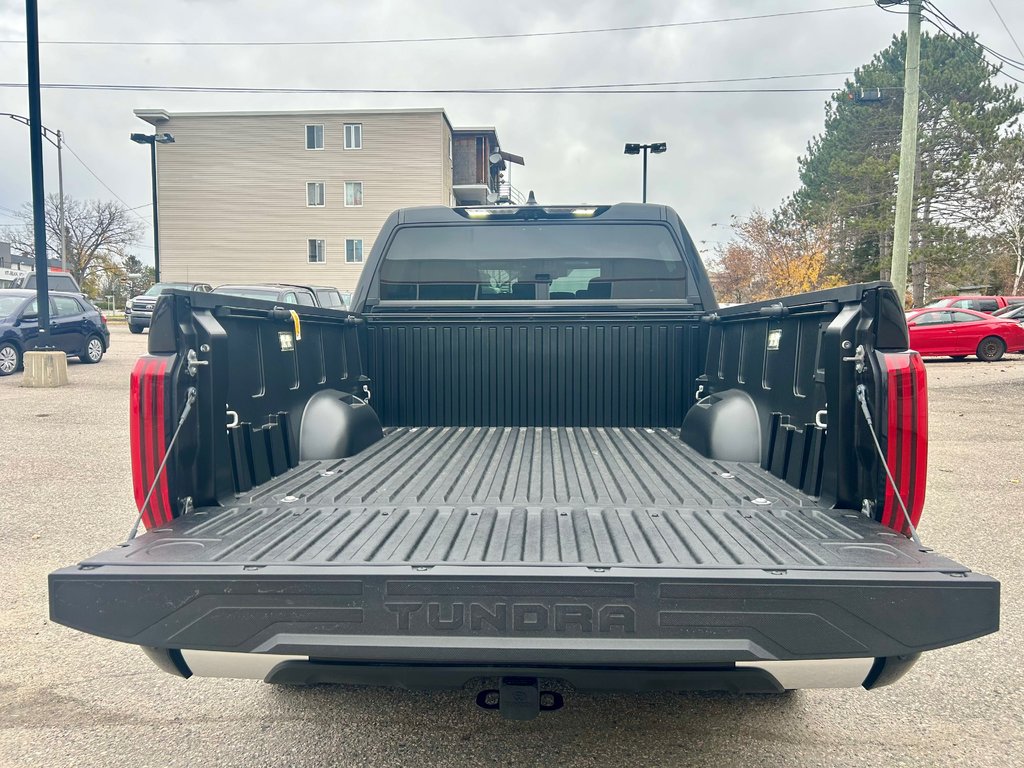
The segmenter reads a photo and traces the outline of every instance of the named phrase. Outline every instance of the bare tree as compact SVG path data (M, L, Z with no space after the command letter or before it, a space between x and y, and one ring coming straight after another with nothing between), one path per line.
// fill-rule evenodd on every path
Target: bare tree
M1018 295L1024 275L1024 132L1019 131L1002 139L983 165L978 179L977 194L982 208L976 224L996 243L999 250L1009 255L1014 267L1011 294Z
M80 200L65 196L65 225L68 269L80 284L97 283L103 274L114 269L129 247L140 240L142 229L139 222L130 211L118 202L97 200ZM46 243L48 256L59 258L61 244L59 206L59 197L51 194L47 199L45 212L46 230ZM8 232L13 249L29 255L34 254L34 242L31 204L25 204L22 215L24 225L10 228Z

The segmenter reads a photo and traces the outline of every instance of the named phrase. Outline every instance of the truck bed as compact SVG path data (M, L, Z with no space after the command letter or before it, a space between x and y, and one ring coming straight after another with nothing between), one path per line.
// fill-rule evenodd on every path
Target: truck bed
M930 569L952 564L855 511L827 509L756 465L708 460L681 441L675 429L492 427L395 428L370 448L351 458L330 462L310 461L241 497L231 506L200 509L117 549L90 560L88 564L166 564L181 563L333 565L499 565L503 564L668 567L675 568Z
M223 506L197 509L116 548L50 575L51 617L66 626L149 648L207 651L280 655L303 680L385 681L381 665L456 665L447 682L457 686L473 664L508 674L539 663L549 669L666 667L746 661L905 657L986 634L998 626L998 583L933 552L855 511L827 509L754 465L709 461L687 447L670 428L396 428L368 449L342 461L307 462Z

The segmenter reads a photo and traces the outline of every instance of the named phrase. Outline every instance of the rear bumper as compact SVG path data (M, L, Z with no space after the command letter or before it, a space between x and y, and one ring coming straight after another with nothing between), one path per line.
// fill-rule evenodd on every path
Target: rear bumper
M298 685L336 684L376 685L417 690L459 689L480 678L523 677L565 681L578 690L611 691L726 691L734 693L772 693L790 689L871 687L875 670L885 667L891 660L866 658L799 661L738 662L734 664L621 667L603 666L507 666L452 664L388 664L328 661L296 656L195 651L180 651L178 667L171 667L150 649L146 652L166 670L180 676L219 677L264 680L271 683ZM903 672L916 661L916 655L903 664Z
M149 647L284 655L350 662L639 666L907 656L972 639L998 630L999 582L971 572L793 571L613 568L599 573L587 568L434 567L426 571L395 567L241 566L102 566L68 568L49 575L50 613L53 621L102 637Z

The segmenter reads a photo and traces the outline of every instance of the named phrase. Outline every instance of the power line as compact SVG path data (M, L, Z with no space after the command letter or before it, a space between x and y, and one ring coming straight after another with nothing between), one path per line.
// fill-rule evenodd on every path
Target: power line
M199 47L228 46L234 47L257 46L337 46L453 42L566 36L676 28L732 22L758 20L826 13L872 7L874 3L860 3L841 6L733 17L652 24L551 31L406 38L356 39L293 41L276 40L264 41L122 41L100 40L41 40L40 45L109 46L176 46ZM23 44L25 39L1 40L0 44Z
M947 15L933 3L928 0L923 0L923 3L929 11L934 13L964 37L971 38L979 47L995 56L999 60L1013 65L1019 68L1024 68L1024 61L1016 60L1003 54L980 42L976 37L971 35L959 26Z
M716 84L848 76L852 70L848 69L843 71L705 79L590 84L440 89L347 89L234 87L228 86L173 86L151 85L87 84L43 84L45 88L80 90L169 90L174 91L264 93L372 93L405 94L538 93L553 92L561 93L578 91L613 92L606 89L628 89L664 86ZM19 83L0 83L0 87L12 88L26 87ZM881 90L899 90L901 86L880 86ZM786 90L831 91L823 88L809 89L788 89Z
M1024 81L1004 70L1000 66L992 64L985 56L985 48L975 39L967 35L958 36L951 33L926 14L922 12L922 19L929 22L942 34L954 41L961 47L978 55L979 61L989 68L993 74L1000 74L1016 83L1024 85ZM966 46L965 41L970 41Z
M969 33L961 27L957 26L955 22L934 4L925 0L925 10L934 13L944 22L951 27L963 37L967 38L980 48L994 56L997 60L1018 70L1024 71L1024 61L1020 61L996 50L986 45L978 39L978 35L973 35ZM937 26L933 19L927 18L933 25Z
M151 222L146 219L142 216L134 209L129 206L110 186L99 177L67 142L65 137L64 146L92 176L105 188L128 210L147 226L151 226Z
M1000 67L993 64L986 59L985 52L993 56L1001 63L1024 72L1024 62L1018 61L1004 55L979 41L976 36L969 34L954 22L930 0L922 0L921 16L923 20L929 22L939 32L957 43L962 47L976 53L980 50L980 60L988 66L994 73L1002 75L1019 84L1024 84L1023 80L1007 72ZM899 11L879 4L881 10L898 15L907 15L907 12ZM954 34L945 28L944 23L960 34ZM1000 19L1005 24L991 0L989 0ZM969 48L963 44L969 40ZM1017 42L1010 34L1016 47Z
M679 88L627 88L610 85L570 86L555 86L544 88L413 89L387 88L360 89L348 88L240 87L81 83L44 83L40 88L53 90L143 92L242 94L371 94L440 95L498 95L633 94L747 94L770 93L834 93L837 89L828 87L703 89ZM0 82L0 88L27 88L25 83ZM902 90L897 85L881 90Z
M922 18L932 24L938 30L964 47L964 41L969 41L968 45L976 52L981 49L980 58L994 71L1020 84L1024 84L1024 80L1003 70L999 66L991 64L985 57L985 52L995 57L1000 63L1024 73L1024 62L1013 59L980 42L977 37L970 34L965 31L929 0L924 0L924 5L922 9ZM959 36L952 34L943 26L943 22L957 32Z
M831 72L782 75L758 76L712 79L640 82L609 84L595 84L539 86L508 89L516 92L551 91L596 89L609 88L625 88L682 85L746 82L843 76L850 74L851 70Z
M1018 51L1022 58L1024 58L1024 51L1002 16L995 4L994 0L989 0L989 3L1014 45Z

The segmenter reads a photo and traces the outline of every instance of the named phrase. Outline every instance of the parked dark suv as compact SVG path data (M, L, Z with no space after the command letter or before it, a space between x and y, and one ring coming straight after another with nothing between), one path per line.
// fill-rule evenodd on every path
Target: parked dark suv
M125 308L125 316L130 332L134 334L139 334L150 325L154 306L160 294L169 289L193 290L200 292L211 292L211 285L204 283L190 283L162 282L154 285L143 294L128 301Z
M98 363L109 346L110 336L105 320L98 309L80 295L53 291L50 295L50 344L70 356L78 356L83 363ZM38 335L38 320L36 291L23 289L0 290L0 376L10 375L21 369L24 351L31 347Z
M285 284L246 284L242 285L221 285L211 291L216 294L224 294L261 300L317 307L321 305L312 289L300 286Z
M308 286L314 293L318 300L319 306L325 308L345 310L348 306L342 293L336 288L328 286Z
M328 286L268 283L269 284L222 285L213 290L214 293L235 295L241 297L252 298L331 309L346 310L348 305L343 294L336 288Z

